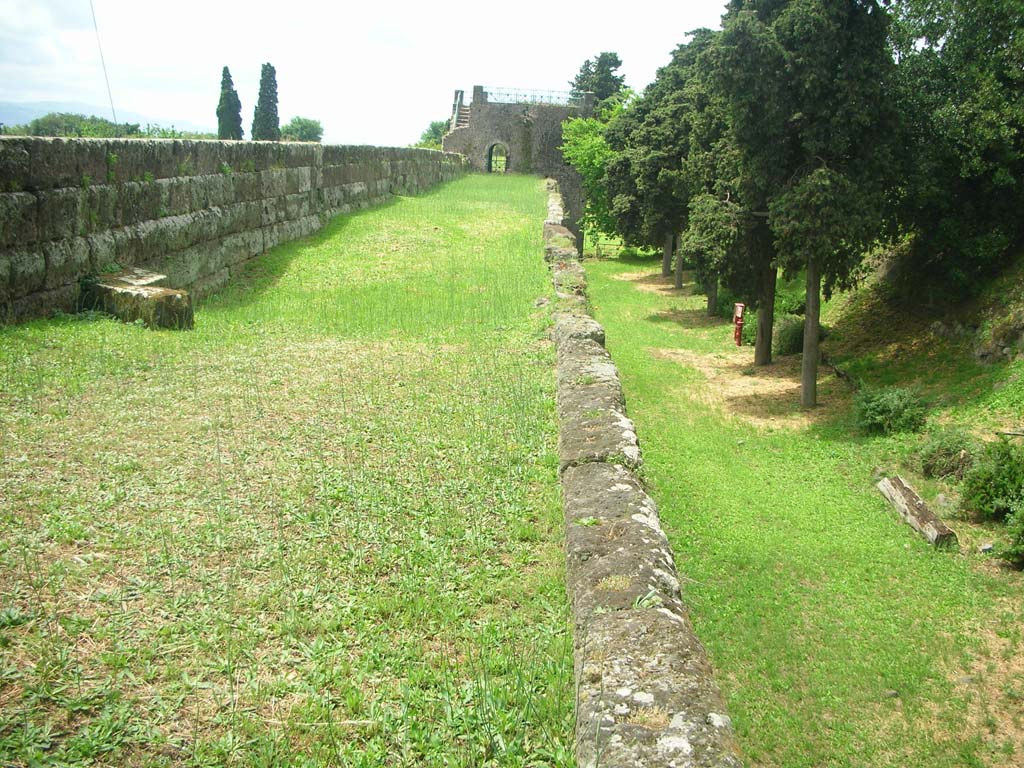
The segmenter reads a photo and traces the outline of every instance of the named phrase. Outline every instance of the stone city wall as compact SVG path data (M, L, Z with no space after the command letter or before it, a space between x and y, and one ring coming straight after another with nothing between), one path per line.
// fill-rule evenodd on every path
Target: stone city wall
M333 215L377 204L394 194L414 194L465 173L464 157L430 150L298 143L150 140L57 139L3 136L0 140L0 322L46 315L56 310L73 311L83 276L136 266L167 274L170 287L188 289L197 299L229 282L248 260L281 243L315 232Z
M660 524L657 508L635 472L643 462L635 427L628 417L617 370L604 346L604 329L587 313L586 276L577 256L557 183L549 182L549 214L544 226L546 260L551 264L557 299L553 335L557 351L557 399L560 424L559 455L565 517L567 585L574 622L574 651L577 698L576 752L579 768L739 768L741 763L728 716L705 651L690 625L671 548Z

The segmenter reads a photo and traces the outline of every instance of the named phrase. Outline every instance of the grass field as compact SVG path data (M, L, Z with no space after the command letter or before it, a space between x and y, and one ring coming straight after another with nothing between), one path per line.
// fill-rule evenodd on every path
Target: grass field
M874 487L877 470L903 471L899 460L912 450L918 437L869 438L856 433L849 412L850 388L833 376L824 375L819 391L824 406L808 414L799 410L799 358L782 359L765 370L752 367L752 349L732 347L732 325L703 315L705 298L660 277L660 258L628 255L586 263L593 306L621 372L630 416L636 421L646 461L644 472L675 550L696 629L709 649L749 766L779 768L1017 766L1024 764L1024 668L1021 577L980 553L964 521L951 521L962 533L963 553L936 552L900 521ZM933 419L950 418L951 408L1009 418L1022 391L1022 363L988 370L935 347L879 344L885 329L876 326L872 354L888 353L874 363L848 343L846 361L858 376L881 381L914 370L933 399Z
M541 181L522 177L473 176L426 194L339 219L311 238L283 246L253 263L243 278L199 307L193 333L155 332L95 316L66 317L0 329L0 765L535 766L571 764L573 701L571 645L564 589L553 394L553 352L544 335L548 319L533 303L550 290L540 237L546 202Z

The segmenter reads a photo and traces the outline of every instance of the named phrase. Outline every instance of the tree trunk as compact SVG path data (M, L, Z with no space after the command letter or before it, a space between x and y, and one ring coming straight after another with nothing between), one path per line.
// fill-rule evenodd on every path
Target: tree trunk
M674 238L675 264L674 285L677 290L683 288L683 254L681 246L681 235L677 234Z
M808 260L806 275L806 309L804 331L801 379L801 407L810 408L817 405L817 372L819 360L819 345L820 331L819 327L820 311L820 270L814 258Z
M663 244L662 277L667 276L671 274L672 266L672 246L673 238L672 234L667 234L664 239Z
M717 273L708 278L706 286L707 302L707 315L711 317L717 316L718 312L718 286L719 282Z
M772 360L772 337L777 275L777 270L773 263L762 268L759 292L758 322L755 339L755 355L754 364L758 366L771 364Z

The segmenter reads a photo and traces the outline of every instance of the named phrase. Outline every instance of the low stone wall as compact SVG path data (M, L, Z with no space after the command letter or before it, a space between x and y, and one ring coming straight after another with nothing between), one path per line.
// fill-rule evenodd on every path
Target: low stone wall
M252 258L279 244L314 232L332 215L376 204L395 194L414 194L463 174L466 160L458 155L428 150L296 143L151 140L111 140L4 137L0 139L0 322L74 309L82 276L139 266L166 274L169 285L190 290L197 298L224 285Z
M575 673L577 692L576 753L580 768L685 768L737 768L741 765L731 725L706 654L688 619L671 548L660 526L657 508L635 473L643 462L634 424L628 419L617 370L604 346L604 330L587 311L585 272L576 257L557 183L549 182L549 211L545 227L545 258L551 263L557 299L553 336L557 347L557 389L560 424L559 455L566 524L567 583L575 626Z

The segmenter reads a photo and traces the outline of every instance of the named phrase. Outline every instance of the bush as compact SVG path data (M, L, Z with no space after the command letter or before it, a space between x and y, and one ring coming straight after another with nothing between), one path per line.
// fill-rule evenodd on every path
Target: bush
M867 432L887 434L900 432L917 431L925 424L925 408L921 397L909 389L894 387L885 387L876 389L868 388L862 389L855 398L854 403L856 423Z
M774 326L773 343L773 355L780 356L802 353L804 333L804 318L793 314L789 314L776 318Z
M1008 561L1016 568L1024 568L1024 497L1019 497L1011 503L1006 522L1008 532L1010 536L1010 545L999 554Z
M961 489L961 507L979 519L1004 519L1010 512L1011 506L1024 496L1024 448L1004 438L987 445L970 470L965 473Z
M919 455L922 474L929 478L938 478L953 477L960 481L973 464L976 456L981 452L982 446L978 441L962 429L946 428L929 435L922 448Z

